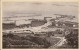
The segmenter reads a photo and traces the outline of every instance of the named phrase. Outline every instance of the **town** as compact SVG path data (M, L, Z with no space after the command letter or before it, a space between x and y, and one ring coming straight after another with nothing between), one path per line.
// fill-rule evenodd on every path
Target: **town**
M78 38L76 38L76 37L78 37L78 28L79 26L78 25L80 24L77 21L75 21L75 16L72 16L73 15L53 14L53 17L48 17L48 16L46 16L42 18L41 19L37 18L34 16L35 18L32 17L26 16L23 15L21 16L21 15L16 15L16 16L14 16L11 18L11 17L4 18L4 20L3 20L4 22L2 24L4 26L2 28L3 28L2 34L3 33L3 45L5 45L5 46L3 46L4 48L18 48L19 47L19 48L78 48ZM71 42L68 44L68 41L70 41L68 40L68 35L70 37L72 36L72 37L75 37L74 39L76 42L75 42L76 44L71 43ZM17 18L19 18L19 17L25 17L20 19L20 20L17 20ZM35 15L40 17L41 15L38 14L38 15ZM16 18L16 20L12 20ZM5 40L5 38L7 39ZM75 38L77 39L75 40ZM7 44L5 42L7 42ZM15 42L17 43L15 44ZM9 45L8 43L10 43ZM71 44L70 46L69 44ZM5 41L8 40L8 41ZM11 42L8 42L11 41ZM40 41L42 41L40 42ZM21 42L19 43L19 42ZM54 17L54 18L53 17ZM73 36L74 35L74 36ZM73 41L72 41L73 42ZM23 43L24 43L24 44ZM73 44L73 45L72 44Z

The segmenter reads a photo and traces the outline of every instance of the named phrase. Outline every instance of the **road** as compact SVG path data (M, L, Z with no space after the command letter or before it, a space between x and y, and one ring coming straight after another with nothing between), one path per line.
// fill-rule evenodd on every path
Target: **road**
M60 38L61 40L56 44L49 47L50 48L55 48L63 45L66 40L65 37L57 37L55 38Z
M48 22L43 25L36 27L32 27L28 28L24 27L26 28L16 28L8 30L3 30L3 32L9 33L10 32L17 33L21 33L22 32L23 34L23 30L30 30L34 32L43 32L50 31L54 31L58 29L64 30L61 28L47 28L43 29L41 28L46 27L52 24L50 23L52 22Z

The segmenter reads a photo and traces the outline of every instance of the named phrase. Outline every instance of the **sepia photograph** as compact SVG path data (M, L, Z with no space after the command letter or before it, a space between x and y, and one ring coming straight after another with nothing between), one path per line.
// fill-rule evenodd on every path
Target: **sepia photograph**
M3 7L2 12L2 48L5 49L78 49L79 47L79 12L78 7L79 9L79 3L77 2L3 2L2 5L2 9Z

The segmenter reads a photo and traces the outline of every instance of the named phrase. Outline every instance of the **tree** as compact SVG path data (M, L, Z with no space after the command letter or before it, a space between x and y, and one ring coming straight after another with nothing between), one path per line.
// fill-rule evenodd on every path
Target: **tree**
M66 38L68 43L67 44L71 46L73 48L78 48L78 30L73 30L69 33L71 34L66 35L65 38Z

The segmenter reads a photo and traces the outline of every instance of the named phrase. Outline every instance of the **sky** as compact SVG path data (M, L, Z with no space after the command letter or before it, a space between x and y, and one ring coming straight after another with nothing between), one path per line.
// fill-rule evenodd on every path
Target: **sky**
M53 14L58 14L67 15L71 15L76 16L77 20L78 18L78 2L3 2L3 7L2 5L3 11L3 17L11 17L23 15L21 16L25 15L23 16L34 16L32 17L37 16L37 18L43 18L45 16L53 16L54 18ZM40 16L35 15L37 14Z

